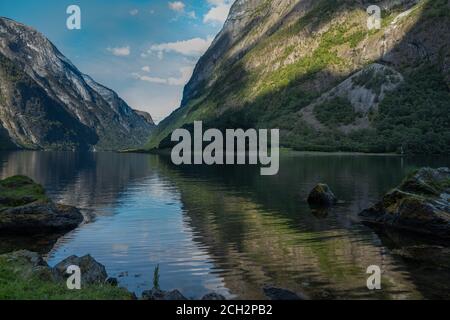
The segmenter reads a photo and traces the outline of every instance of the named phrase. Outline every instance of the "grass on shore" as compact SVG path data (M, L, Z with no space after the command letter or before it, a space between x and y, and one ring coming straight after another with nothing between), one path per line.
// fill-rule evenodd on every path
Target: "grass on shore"
M122 288L112 286L108 284L98 285L93 285L84 287L80 290L68 290L64 282L60 283L53 282L42 278L35 274L30 274L27 265L16 261L14 262L9 261L4 257L0 256L0 300L131 300L133 297L128 291Z
M18 206L27 204L36 201L48 201L44 188L40 185L36 183L31 179L25 176L13 176L0 181L0 210L5 208Z

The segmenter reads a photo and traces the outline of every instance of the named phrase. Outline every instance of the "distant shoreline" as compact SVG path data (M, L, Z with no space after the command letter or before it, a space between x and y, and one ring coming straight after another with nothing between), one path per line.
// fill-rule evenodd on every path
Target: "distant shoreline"
M301 151L288 148L280 148L280 155L284 156L287 155L294 155L329 156L333 155L346 156L391 156L398 157L419 156L423 156L426 154L408 154L384 153L375 153L353 152L346 152L334 151L330 152L322 151ZM142 149L117 151L117 153L134 153L151 154L170 155L171 149L166 148L164 149L158 149L144 150Z

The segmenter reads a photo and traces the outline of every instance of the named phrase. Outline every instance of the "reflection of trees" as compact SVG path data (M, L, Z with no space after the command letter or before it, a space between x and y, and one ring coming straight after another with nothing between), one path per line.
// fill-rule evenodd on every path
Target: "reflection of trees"
M52 199L83 209L99 209L114 204L118 199L122 191L129 187L130 183L139 179L143 179L152 173L148 163L145 159L146 155L123 155L112 153L86 153L64 152L12 152L8 153L0 153L0 163L2 163L0 178L20 174L27 175L43 185ZM46 235L19 237L4 236L0 238L0 252L4 252L26 248L30 250L46 253L51 249L60 235ZM96 214L101 213L97 210Z
M174 182L180 191L187 221L194 231L195 239L202 247L206 247L231 292L245 298L263 298L261 287L266 283L309 294L316 298L332 296L345 298L372 297L401 298L421 296L404 274L396 270L396 261L384 252L383 248L372 244L379 239L367 228L351 230L352 221L346 215L352 204L332 211L326 219L316 219L310 212L293 186L300 183L307 185L315 180L315 172L336 181L337 190L348 196L357 188L367 191L374 186L383 185L377 180L382 175L368 168L374 167L385 172L389 168L395 171L397 160L387 161L387 166L372 163L370 159L360 158L361 162L352 172L352 164L347 165L344 157L340 165L331 165L328 157L325 162L315 158L305 159L297 157L288 160L283 168L288 168L278 176L267 179L259 176L259 171L248 168L221 169L188 167L181 169L162 163L158 166L160 172ZM384 268L385 291L372 294L366 288L366 268L374 263ZM349 187L344 174L358 183ZM365 231L366 235L358 234Z
M0 161L5 162L0 172L0 177L5 177L17 174L23 174L29 176L39 183L43 184L55 201L59 201L82 208L90 209L97 208L114 203L122 191L133 181L144 178L151 174L151 170L147 161L142 160L146 155L129 154L125 156L114 153L86 153L64 152L12 152L5 154L0 154Z
M2 177L19 173L28 175L44 185L57 200L87 208L100 208L111 205L121 200L124 191L152 175L159 175L179 190L186 223L192 230L193 240L208 252L214 261L216 270L232 293L244 298L263 298L261 288L266 283L305 293L317 298L332 296L345 298L372 297L398 298L427 296L426 288L433 279L418 274L419 270L392 256L381 244L380 238L369 229L355 222L356 214L375 200L385 191L396 185L404 175L405 168L426 164L425 160L402 160L398 157L314 156L287 156L282 158L279 176L261 177L257 167L206 167L202 166L176 167L163 156L103 153L94 154L27 152L0 154L0 161L4 163L0 173ZM319 181L327 182L346 203L333 209L326 215L313 215L304 200L309 190ZM384 271L383 292L369 293L365 286L367 265L381 265ZM447 159L440 163L435 158L433 166L444 165ZM36 243L46 240L37 239Z

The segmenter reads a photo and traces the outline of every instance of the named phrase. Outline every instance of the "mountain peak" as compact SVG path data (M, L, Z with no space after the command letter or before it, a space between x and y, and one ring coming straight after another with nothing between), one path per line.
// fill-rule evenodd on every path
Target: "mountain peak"
M449 145L448 110L446 100L450 99L450 58L449 47L450 3L446 0L382 0L376 1L352 0L239 0L232 5L228 19L210 47L200 59L189 82L185 88L181 107L160 123L147 148L166 147L170 133L179 126L189 127L191 122L202 120L204 125L221 129L232 128L280 128L282 146L301 150L330 151L393 152L410 149L406 152L450 152L448 147L434 147L425 141L425 136L436 136L441 145ZM367 26L368 16L367 9L372 3L382 8L382 21L380 30L369 30ZM422 113L431 116L423 118Z
M154 125L135 112L112 90L96 82L90 77L82 73L44 36L34 29L7 18L0 18L0 57L2 62L0 71L2 112L0 116L0 124L8 132L11 139L18 146L37 148L76 148L117 149L138 147L146 142ZM33 114L41 120L39 121L29 116Z

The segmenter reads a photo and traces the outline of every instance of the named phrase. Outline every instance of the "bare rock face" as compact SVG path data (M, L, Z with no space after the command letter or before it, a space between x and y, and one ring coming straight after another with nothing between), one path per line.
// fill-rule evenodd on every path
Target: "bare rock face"
M307 200L310 205L319 206L331 206L337 203L337 199L333 192L332 192L330 187L326 184L321 183L314 187L313 189L310 193Z
M363 221L372 224L406 230L441 238L450 239L450 169L446 168L433 169L429 168L422 168L407 178L397 187L385 195L382 200L372 207L361 212L360 216Z
M130 108L115 92L99 84L87 75L83 74L47 39L40 33L31 28L7 18L0 18L0 127L7 135L12 144L23 148L44 149L92 149L115 150L142 146L146 142L155 125Z
M138 110L134 110L135 112L143 118L145 119L145 121L151 125L155 125L154 121L151 115L147 112Z

